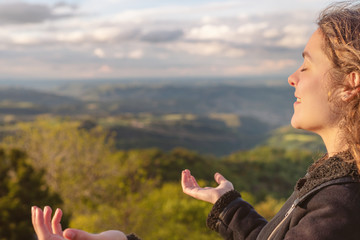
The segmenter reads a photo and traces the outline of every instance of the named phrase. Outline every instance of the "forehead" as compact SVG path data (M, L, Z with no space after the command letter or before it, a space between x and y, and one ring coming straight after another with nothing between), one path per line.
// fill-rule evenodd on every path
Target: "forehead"
M324 55L325 57L326 55L323 50L324 42L324 37L321 31L321 30L318 29L313 33L304 49L303 56L304 58L308 58L313 60L316 59L323 59Z

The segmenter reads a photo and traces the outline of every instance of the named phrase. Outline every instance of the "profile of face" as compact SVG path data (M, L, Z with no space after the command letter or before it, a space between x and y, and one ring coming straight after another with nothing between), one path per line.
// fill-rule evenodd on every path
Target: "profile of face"
M328 130L333 128L336 123L336 119L334 111L331 111L331 104L329 100L327 84L330 79L327 73L331 68L332 65L329 59L322 49L324 38L322 32L318 29L313 34L309 40L304 50L303 55L304 61L301 67L288 78L288 83L295 88L295 93L296 101L294 104L294 113L292 117L291 124L294 128L308 130L316 133L320 135L325 134Z

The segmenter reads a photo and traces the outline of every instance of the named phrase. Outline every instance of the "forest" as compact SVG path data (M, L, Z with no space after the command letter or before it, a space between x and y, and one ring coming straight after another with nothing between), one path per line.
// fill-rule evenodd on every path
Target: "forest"
M210 104L198 103L202 108L195 109L195 103L187 108L181 97L185 90L188 94L191 88L183 88L176 99L175 89L166 97L163 93L171 90L158 88L163 99L158 99L157 94L147 91L140 103L155 100L147 105L158 106L159 112L149 107L149 111L132 112L124 110L136 104L133 99L126 108L124 99L141 96L138 86L127 98L124 90L112 91L105 87L106 94L101 95L105 90L90 94L84 94L88 99L54 95L50 93L38 94L25 99L33 90L24 91L17 99L14 93L0 100L0 138L0 240L35 239L31 223L30 210L32 205L58 207L64 210L63 227L73 227L92 232L98 232L110 229L118 229L128 233L135 233L144 239L174 240L191 239L221 239L206 227L206 218L212 206L183 194L180 184L180 174L183 169L190 169L202 186L214 186L213 173L220 172L231 181L246 201L250 202L265 218L271 219L291 193L297 180L305 174L307 168L324 150L318 137L292 128L273 117L267 125L263 117L254 110L242 115L227 110L221 111L220 102L228 101L229 94L224 94L225 98L214 97L214 89L201 89L201 95L214 100ZM268 92L273 98L272 105L282 101L278 93L286 90L275 89L272 93ZM181 111L165 110L164 106L169 104L169 98L175 106L184 103ZM244 99L251 98L244 89L237 93ZM257 108L243 100L244 107ZM222 93L231 89L216 87ZM220 103L211 110L214 101ZM33 100L42 98L47 100L37 102ZM88 113L96 108L96 114ZM199 98L191 101L203 101ZM231 96L235 98L236 91ZM56 98L63 99L61 103Z

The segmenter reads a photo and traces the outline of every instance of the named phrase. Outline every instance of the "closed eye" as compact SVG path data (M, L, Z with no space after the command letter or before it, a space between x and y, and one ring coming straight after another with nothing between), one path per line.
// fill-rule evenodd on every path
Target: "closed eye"
M307 70L307 68L303 68L299 71L302 72L303 72Z

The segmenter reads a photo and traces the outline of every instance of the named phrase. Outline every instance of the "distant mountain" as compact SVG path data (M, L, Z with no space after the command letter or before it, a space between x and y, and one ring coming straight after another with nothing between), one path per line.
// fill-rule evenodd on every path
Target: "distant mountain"
M20 120L24 119L23 116L35 116L41 114L62 114L66 115L74 113L79 114L82 108L82 101L73 97L65 96L61 96L51 93L29 89L19 88L0 88L0 115L11 115L16 116L16 120Z
M188 113L199 115L206 115L212 113L228 113L257 118L273 127L278 127L289 123L293 110L292 103L295 99L293 95L294 90L287 86L279 83L284 81L275 80L271 77L249 79L200 79L144 80L130 80L121 82L113 80L91 81L0 81L1 91L0 102L6 100L20 102L27 102L44 107L51 107L50 112L54 111L60 114L75 113L81 113L99 116L129 113L140 113L144 112L157 114ZM11 88L7 86L21 86L26 88ZM56 108L61 105L61 109Z
M268 125L261 122L254 118L248 117L240 118L233 114L212 114L208 116L202 116L174 114L167 115L131 115L114 117L102 120L100 124L111 132L115 133L117 149L150 148L155 147L167 151L169 151L177 147L182 147L196 151L203 154L211 154L219 156L224 156L236 151L250 149L266 139L268 131L270 130Z
M293 109L292 104L293 98L293 88L282 86L250 86L224 85L204 85L200 86L186 85L179 86L161 85L145 85L135 86L112 84L94 85L70 84L58 86L56 91L49 92L20 88L0 88L0 122L13 122L32 119L40 114L47 114L57 116L68 116L78 120L91 119L90 127L98 124L115 133L117 148L122 149L157 147L164 150L170 150L175 147L180 146L200 152L223 156L238 150L250 149L260 144L283 148L295 148L308 149L314 151L322 151L322 143L316 136L288 128L277 128L289 124Z
M35 105L46 106L50 107L55 106L73 104L77 104L81 103L81 100L68 96L61 96L56 94L40 91L30 89L20 88L0 88L0 103L3 102L22 103L26 102Z
M62 86L61 91L67 93L71 92L85 102L89 102L93 103L92 110L106 111L111 114L148 112L156 114L183 113L191 113L197 115L215 113L229 113L258 118L259 120L275 127L281 126L289 123L293 111L292 102L295 100L293 91L290 87L282 86L235 86L227 85L193 86L189 85L183 86L158 85L154 86L130 86L113 84L109 85L104 84L99 86ZM76 87L77 91L73 92Z

